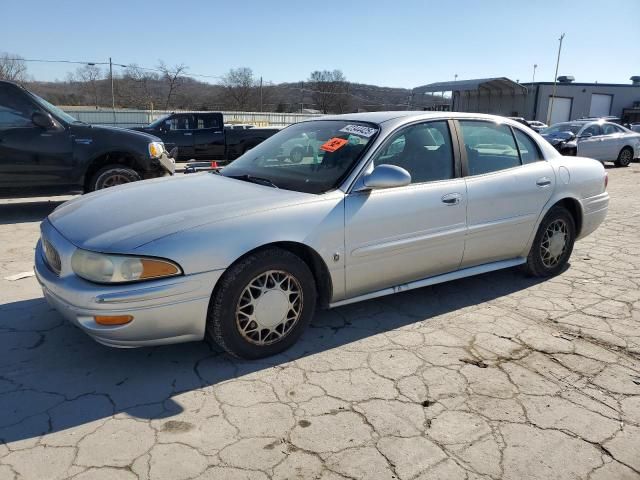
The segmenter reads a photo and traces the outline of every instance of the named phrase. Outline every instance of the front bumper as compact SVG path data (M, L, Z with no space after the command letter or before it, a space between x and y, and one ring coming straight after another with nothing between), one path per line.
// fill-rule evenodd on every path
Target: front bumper
M220 270L153 281L123 285L99 285L83 280L71 271L70 258L76 247L69 242L45 220L42 225L43 236L55 247L61 258L62 267L59 275L53 272L45 262L41 240L37 245L35 255L35 273L48 303L66 318L100 343L116 347L138 347L201 340L204 336L209 301L213 289L223 271ZM131 315L135 318L127 325L111 326L98 325L94 320L94 315Z
M170 175L174 175L175 173L175 160L168 156L167 152L163 152L161 156L158 159L159 162L163 169Z

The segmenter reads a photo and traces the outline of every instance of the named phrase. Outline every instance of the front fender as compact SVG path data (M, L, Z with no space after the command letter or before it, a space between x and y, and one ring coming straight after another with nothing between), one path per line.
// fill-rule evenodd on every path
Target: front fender
M340 192L332 192L319 198L317 202L308 203L264 211L190 229L172 234L138 247L136 253L167 258L178 262L186 274L193 274L215 270L222 270L227 268L246 253L266 245L281 242L291 242L307 246L316 252L328 269L333 287L333 302L344 297L344 194Z

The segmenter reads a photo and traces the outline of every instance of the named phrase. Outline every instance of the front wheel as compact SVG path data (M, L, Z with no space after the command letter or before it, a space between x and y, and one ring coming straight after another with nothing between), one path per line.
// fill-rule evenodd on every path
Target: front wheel
M621 167L628 167L633 159L633 150L629 147L624 147L620 152L616 161L615 162L616 166Z
M141 180L140 175L134 169L120 165L109 165L99 170L93 177L89 186L89 191L93 191Z
M550 209L543 219L536 234L524 268L525 272L535 277L546 277L556 275L562 271L568 261L573 249L576 234L575 229L575 222L570 212L562 206L555 206Z
M284 351L296 342L313 316L316 303L316 286L314 278L306 263L290 252L277 248L269 248L249 255L229 269L223 276L210 301L207 323L207 333L217 344L233 356L248 359L255 359L273 355Z

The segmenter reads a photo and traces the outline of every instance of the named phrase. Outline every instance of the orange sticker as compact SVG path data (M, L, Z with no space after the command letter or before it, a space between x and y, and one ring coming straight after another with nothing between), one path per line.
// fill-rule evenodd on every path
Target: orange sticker
M349 140L336 137L330 139L318 148L324 151L329 152L334 152L348 143Z

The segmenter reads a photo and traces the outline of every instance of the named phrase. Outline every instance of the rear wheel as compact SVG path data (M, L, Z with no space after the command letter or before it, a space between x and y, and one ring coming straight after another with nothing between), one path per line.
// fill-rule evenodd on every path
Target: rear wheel
M314 277L306 264L297 256L287 251L277 248L269 248L250 255L230 268L223 276L211 299L207 321L207 334L221 347L234 356L247 359L255 359L273 355L284 351L296 342L313 316L316 302L316 287Z
M624 147L620 152L616 161L615 162L616 166L621 167L628 167L633 159L633 150L629 147Z
M134 169L120 165L109 165L99 170L93 177L89 186L89 191L93 191L141 180L140 175Z
M541 223L535 237L524 268L528 274L539 277L546 277L556 275L563 270L572 252L575 240L575 222L570 212L562 206L554 206L547 213Z

